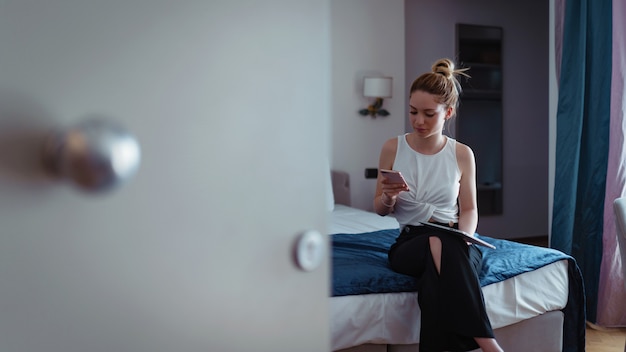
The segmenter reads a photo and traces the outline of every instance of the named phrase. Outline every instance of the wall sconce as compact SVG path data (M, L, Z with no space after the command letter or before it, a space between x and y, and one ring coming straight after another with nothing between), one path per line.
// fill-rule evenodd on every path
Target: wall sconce
M373 117L380 116L388 116L389 112L382 108L383 102L383 98L391 98L392 94L392 77L364 77L363 94L366 97L371 97L376 98L375 102L367 108L359 110L359 113L364 116L369 115Z

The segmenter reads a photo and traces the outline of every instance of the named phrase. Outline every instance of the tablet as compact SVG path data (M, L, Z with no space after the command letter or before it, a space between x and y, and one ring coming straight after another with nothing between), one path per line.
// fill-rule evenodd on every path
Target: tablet
M481 239L471 235L466 232L453 228L428 222L419 222L423 225L431 228L440 230L459 236L463 237L464 240L471 243L484 246L490 248L495 249L495 246Z

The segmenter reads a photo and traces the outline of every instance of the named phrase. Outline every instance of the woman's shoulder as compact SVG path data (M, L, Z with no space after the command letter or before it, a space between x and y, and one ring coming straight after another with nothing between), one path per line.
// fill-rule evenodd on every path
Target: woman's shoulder
M392 137L394 138L389 138L383 145L382 150L383 148L383 152L391 152L395 154L396 150L397 150L399 137Z
M381 151L379 163L379 167L382 168L392 169L395 161L399 138L395 137L391 138L384 142Z
M472 149L467 145L454 139L449 139L453 141L457 152L461 151L462 152L472 152Z
M457 159L462 162L463 161L468 161L473 162L474 160L474 154L472 148L467 145L463 143L456 141L455 146L455 150Z

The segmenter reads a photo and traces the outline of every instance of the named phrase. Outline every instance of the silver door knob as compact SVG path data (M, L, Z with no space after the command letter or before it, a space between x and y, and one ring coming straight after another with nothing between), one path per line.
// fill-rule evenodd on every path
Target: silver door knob
M100 117L92 117L76 124L64 131L52 133L46 141L43 150L43 161L46 168L56 176L70 180L81 189L92 192L99 192L112 189L129 179L135 174L139 167L141 154L139 145L135 137L118 124Z

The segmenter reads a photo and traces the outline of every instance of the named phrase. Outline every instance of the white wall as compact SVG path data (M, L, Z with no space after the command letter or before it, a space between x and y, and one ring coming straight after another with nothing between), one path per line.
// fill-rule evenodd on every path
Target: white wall
M406 89L404 68L405 64L405 49L404 0L332 0L331 5L332 65L332 169L349 172L352 188L352 204L356 207L364 209L373 209L372 203L376 184L374 179L365 179L364 174L366 168L377 168L380 149L385 140L403 133L406 116L405 99ZM373 118L359 115L358 110L366 107L372 102L362 96L362 78L368 75L393 76L393 97L384 100L384 108L390 112L390 116Z

